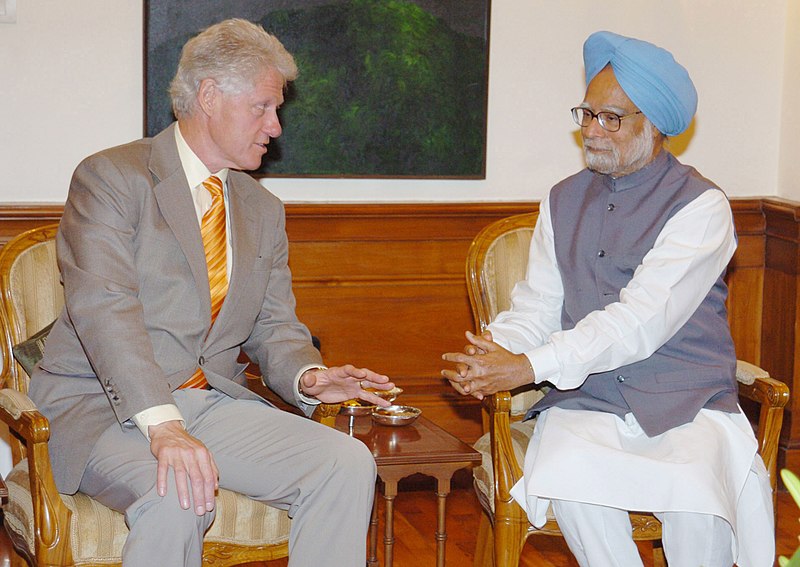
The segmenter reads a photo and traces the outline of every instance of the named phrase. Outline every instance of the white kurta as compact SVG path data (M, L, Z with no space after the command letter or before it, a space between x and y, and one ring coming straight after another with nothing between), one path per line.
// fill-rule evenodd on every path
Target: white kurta
M562 499L641 511L690 511L717 515L730 523L737 538L734 553L740 565L771 565L774 559L773 513L768 476L761 461L752 429L744 416L703 409L693 422L648 439L630 413L624 421L612 414L552 408L541 414L525 458L524 476L512 493L536 527L543 525L549 499ZM686 323L731 259L736 246L731 211L723 192L711 189L693 200L667 222L655 243L620 294L620 300L590 314L569 331L559 328L564 291L556 257L548 199L543 200L531 245L527 279L517 284L512 295L512 310L501 313L489 327L496 341L513 352L527 354L539 382L548 381L561 390L579 387L588 376L646 359ZM746 517L748 530L739 529Z

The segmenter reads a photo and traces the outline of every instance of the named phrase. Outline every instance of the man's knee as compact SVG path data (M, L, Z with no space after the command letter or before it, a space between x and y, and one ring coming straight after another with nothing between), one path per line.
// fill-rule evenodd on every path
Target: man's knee
M189 537L197 533L203 534L210 526L216 516L216 509L201 516L195 514L192 493L189 493L189 506L186 510L180 505L173 473L171 468L168 475L167 492L163 497L158 494L155 486L149 491L130 505L125 511L126 522L131 529L139 521L155 524L162 527L164 535L169 534L173 537L180 538Z
M336 472L341 478L350 479L354 482L374 482L377 471L374 458L368 448L362 442L350 437L342 436L342 442L331 448L335 454L332 462L335 463Z

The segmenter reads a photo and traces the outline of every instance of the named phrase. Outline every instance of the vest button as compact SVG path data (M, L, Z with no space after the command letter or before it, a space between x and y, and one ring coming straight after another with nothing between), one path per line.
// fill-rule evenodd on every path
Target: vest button
M610 211L614 211L615 207L616 206L612 203L610 203L609 205L608 203L607 210Z
M201 366L204 365L205 361L205 358L202 356L200 356L198 360L198 364Z
M606 254L604 250L600 250L598 253L598 257L604 257Z
M616 378L616 379L618 383L622 383L625 381L625 377L621 375L618 375Z

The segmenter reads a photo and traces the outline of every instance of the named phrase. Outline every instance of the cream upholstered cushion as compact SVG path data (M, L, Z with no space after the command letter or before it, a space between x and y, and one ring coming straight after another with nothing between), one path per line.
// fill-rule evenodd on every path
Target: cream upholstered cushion
M285 512L227 490L220 489L217 501L217 514L214 522L204 538L206 542L230 543L235 541L237 545L262 546L285 542L288 538L290 520ZM76 564L112 564L121 562L121 551L128 534L123 515L105 507L88 496L78 493L72 496L62 495L63 501L73 513L70 526L73 558ZM4 519L10 529L25 539L29 549L34 549L32 503L29 484L28 461L23 459L11 472L6 479L9 492L8 504L4 508Z
M754 384L757 378L769 378L770 376L768 372L757 366L741 360L737 360L736 377L738 382L748 385Z
M15 262L10 273L10 285L15 312L19 315L17 322L20 326L20 338L26 338L53 322L64 306L63 290L60 284L56 255L55 240L48 240L31 246Z
M511 399L510 415L514 418L520 419L525 416L530 408L543 397L550 388L549 386L538 385L523 390L513 395Z
M486 297L489 303L488 310L492 320L499 313L511 307L511 292L515 284L526 278L527 255L533 231L529 228L521 228L510 232L491 244L486 253L481 274L486 290Z
M478 491L486 497L480 500L488 503L494 512L494 480L491 451L490 434L486 433L474 444L474 448L481 453L482 457L481 465L474 468L473 473L474 483ZM518 463L523 463L526 450L534 429L536 420L532 419L526 421L514 422L510 425L513 450Z

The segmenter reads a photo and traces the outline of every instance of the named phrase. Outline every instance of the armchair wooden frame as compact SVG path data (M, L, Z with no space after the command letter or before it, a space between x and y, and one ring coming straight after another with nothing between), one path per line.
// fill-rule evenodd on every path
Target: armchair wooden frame
M562 536L557 524L552 518L540 531L531 526L523 510L510 495L510 490L522 475L522 468L514 453L510 428L513 418L511 411L512 392L504 391L484 399L484 431L490 431L494 492L493 508L484 495L477 491L485 512L479 531L475 560L475 566L517 567L523 546L530 535L537 534ZM510 306L510 293L514 283L525 277L529 244L538 215L535 211L499 220L486 227L475 237L468 253L466 268L467 286L477 332L483 331L499 312ZM776 495L777 479L776 471L778 443L784 409L789 397L788 387L782 382L769 377L767 372L749 363L738 361L739 397L755 401L760 405L756 435L760 453L770 474L774 500ZM661 524L651 513L631 513L634 539L656 541L661 539ZM663 549L654 543L655 565L665 565Z
M59 225L48 225L24 232L8 243L0 253L0 321L3 333L0 348L3 357L2 386L0 393L0 417L11 429L12 459L15 466L27 458L30 501L15 503L13 490L7 504L29 510L33 517L33 546L29 545L30 539L14 530L8 521L3 523L19 556L12 557L12 565L23 565L22 560L33 566L58 566L87 565L121 566L120 557L95 555L89 559L80 560L72 555L78 532L85 527L80 519L80 509L67 505L55 486L48 453L49 423L27 396L28 376L12 355L12 347L29 337L55 318L63 305L63 293L55 260L55 236ZM286 537L278 530L279 536L265 544L255 536L245 543L230 539L227 532L211 541L207 534L203 552L203 564L223 567L258 561L266 561L288 556L288 517L280 524L287 529ZM237 507L246 503L269 521L271 514L280 515L274 508L262 514L259 507L270 508L233 492L221 490L217 517L215 523L224 521L220 514L227 513L222 503L224 499L234 504L228 509L235 514ZM313 417L327 425L333 425L339 406L322 404ZM19 295L20 285L36 285L35 299L44 301L47 305L29 305ZM25 270L32 271L33 263L37 266L37 281L24 283ZM103 508L103 514L108 517L119 516L116 512ZM39 256L36 260L26 260L34 249ZM110 538L110 534L98 533L98 539ZM98 546L113 552L112 544ZM41 268L43 256L48 266Z

